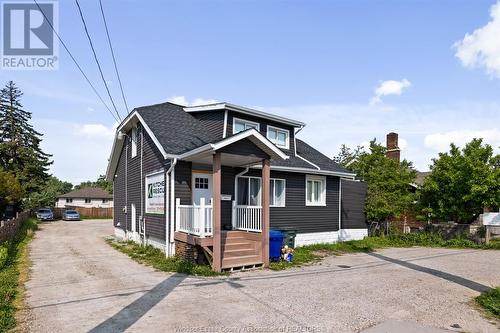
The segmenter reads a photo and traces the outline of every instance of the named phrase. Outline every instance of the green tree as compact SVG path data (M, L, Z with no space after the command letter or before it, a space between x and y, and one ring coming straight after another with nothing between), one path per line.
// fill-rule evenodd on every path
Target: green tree
M18 180L25 194L29 197L34 193L40 191L43 187L49 176L48 169L52 162L49 160L51 156L43 152L40 146L42 134L36 131L29 122L31 118L31 113L23 109L21 102L21 98L23 94L11 80L0 92L0 167L14 175Z
M54 205L57 199L57 197L72 190L73 186L71 183L59 180L57 177L51 176L47 181L44 186L42 190L35 192L31 195L29 203L26 204L27 208L50 207Z
M364 148L363 146L359 146L359 145L355 148L353 149L349 147L344 144L343 143L337 156L333 157L333 160L342 166L349 169L349 165L358 159L362 152Z
M409 191L409 184L413 183L416 176L416 172L412 167L412 163L405 160L400 162L386 157L386 148L374 140L370 144L369 151L359 152L359 156L349 165L349 169L356 173L359 178L367 183L367 194L365 207L365 211L368 221L373 222L382 222L393 217L398 217L411 209L414 201L414 194Z
M105 176L101 174L97 180L98 181L89 181L83 182L78 185L75 186L75 190L81 189L87 187L99 187L107 191L111 194L113 193L113 183L109 181L107 181Z
M450 145L450 152L440 153L438 158L434 159L431 168L431 174L426 178L422 188L418 191L419 201L422 211L431 214L432 218L441 221L451 220L460 223L469 223L475 220L485 207L500 207L500 155L494 155L493 149L490 145L482 143L482 139L474 139L462 149L453 144Z
M18 181L13 174L4 171L0 169L0 216L2 215L7 205L15 205L19 203L22 197L22 190L21 186Z

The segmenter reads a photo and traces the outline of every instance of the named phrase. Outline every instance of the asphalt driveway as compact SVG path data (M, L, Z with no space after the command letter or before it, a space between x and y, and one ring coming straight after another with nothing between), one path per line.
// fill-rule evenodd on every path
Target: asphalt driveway
M500 251L458 250L418 248L385 250L372 254L359 254L328 258L319 265L279 272L263 270L233 274L230 278L196 278L160 272L138 264L110 247L104 241L104 237L112 234L112 224L108 219L76 222L59 221L42 225L31 245L32 272L27 286L27 301L31 311L28 328L37 332L198 332L353 332L369 329L366 332L411 332L451 330L473 332L497 332L498 326L482 317L471 300L482 290L500 284Z

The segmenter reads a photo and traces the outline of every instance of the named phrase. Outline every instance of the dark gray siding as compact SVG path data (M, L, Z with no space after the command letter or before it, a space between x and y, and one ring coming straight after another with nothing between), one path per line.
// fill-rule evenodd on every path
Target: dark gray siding
M233 119L234 117L254 122L259 123L260 127L260 132L267 138L267 125L268 125L284 129L289 131L290 135L290 149L281 149L287 154L294 154L294 127L282 124L265 119L243 114L240 114L233 111L228 111L228 117L227 132L228 136L233 135Z
M326 187L326 206L305 206L305 189L306 175L298 173L271 171L271 178L278 178L286 180L286 190L285 207L270 207L270 223L272 229L293 229L300 233L307 233L333 231L339 230L339 177L327 176ZM261 177L261 170L251 170L245 175Z
M115 216L114 221L115 225L119 222L124 230L131 230L131 204L134 204L136 208L136 230L139 231L139 219L143 211L145 211L144 194L145 179L146 175L156 171L165 170L165 165L163 157L147 133L143 130L144 142L141 142L141 136L142 128L139 124L138 130L137 143L137 155L132 158L131 153L131 145L127 137L121 153L114 181L114 202L118 202L114 207L114 212ZM146 221L146 236L161 239L165 239L165 227L166 219L165 214L157 215L144 214ZM141 149L143 149L142 160L142 180L141 177ZM127 207L127 215L122 211L125 206ZM127 135L131 136L131 131ZM127 159L127 167L125 165Z
M345 229L367 228L364 212L367 184L359 181L352 181L343 179L341 185L341 192L342 200L341 204L342 216L342 228Z
M119 159L115 173L113 185L113 223L115 227L119 224L121 229L126 230L126 215L122 209L126 206L125 199L125 155L126 145L124 145L121 153Z
M191 162L178 161L175 167L175 199L180 198L181 205L192 205L192 194L191 190L192 174L192 166Z
M217 141L223 138L224 118L225 111L221 111L199 112L189 113L200 121L206 129L209 135L213 140L213 141Z

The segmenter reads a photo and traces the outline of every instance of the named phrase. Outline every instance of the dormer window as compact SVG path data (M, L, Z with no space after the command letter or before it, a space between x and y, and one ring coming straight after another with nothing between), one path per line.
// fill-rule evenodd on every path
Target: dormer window
M287 130L271 126L267 126L267 138L273 143L280 148L289 149L289 131Z
M235 134L249 129L252 128L256 129L258 131L260 130L260 126L259 123L254 122L237 118L233 118L233 134Z

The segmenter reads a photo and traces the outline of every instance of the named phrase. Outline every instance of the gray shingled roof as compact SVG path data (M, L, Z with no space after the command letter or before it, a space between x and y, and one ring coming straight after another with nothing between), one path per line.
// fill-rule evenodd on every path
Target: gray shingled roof
M212 141L207 131L197 119L191 115L185 112L181 106L168 102L160 104L136 108L136 110L144 120L152 131L164 149L167 154L181 154L211 142Z
M113 199L113 195L108 193L108 192L101 188L91 187L86 187L81 189L72 191L68 193L59 196L59 198L74 198L107 199Z
M344 168L329 158L300 139L296 139L296 148L297 154L320 167L321 170L331 171L335 172L339 172L352 173L352 172Z
M184 111L183 107L169 102L136 108L136 110L144 120L152 131L167 154L178 155L194 149L209 143L214 143L221 140L214 140L200 121L190 114ZM296 141L297 149L297 154L320 167L323 171L343 172L352 173L324 155L301 140L297 139ZM275 160L271 161L271 165L289 167L303 168L317 170L314 166L298 157L291 155L289 159L285 160Z

